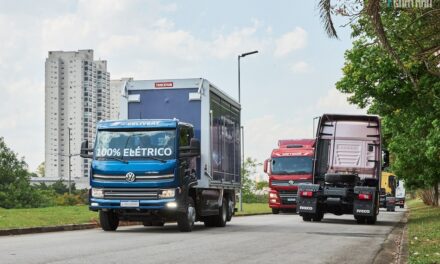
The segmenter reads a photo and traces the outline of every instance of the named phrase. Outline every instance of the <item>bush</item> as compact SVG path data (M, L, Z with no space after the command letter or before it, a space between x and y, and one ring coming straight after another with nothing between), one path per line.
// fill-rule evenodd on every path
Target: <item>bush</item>
M243 202L246 203L268 203L268 195L262 195L248 194L244 194L243 197Z
M81 204L88 204L89 200L89 190L87 189L80 189L82 190L77 190L76 189L75 194L79 195L81 202Z
M66 206L79 205L84 204L82 201L81 196L77 194L70 194L66 193L62 195L61 195L56 198L56 205L62 206Z

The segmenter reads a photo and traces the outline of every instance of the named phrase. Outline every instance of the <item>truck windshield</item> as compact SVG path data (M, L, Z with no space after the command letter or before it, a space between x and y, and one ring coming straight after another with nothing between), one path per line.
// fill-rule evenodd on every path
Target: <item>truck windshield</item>
M293 174L312 174L312 157L278 157L276 158L272 158L272 164L271 168L272 174L276 175Z
M107 130L102 130L98 132L95 150L95 158L108 159L112 159L117 158L126 160L129 159L156 159L165 160L174 159L175 157L176 134L175 130L134 130L129 131Z

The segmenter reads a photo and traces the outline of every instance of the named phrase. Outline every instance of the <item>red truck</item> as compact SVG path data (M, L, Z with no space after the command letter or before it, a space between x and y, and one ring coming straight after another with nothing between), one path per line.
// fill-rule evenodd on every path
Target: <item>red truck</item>
M272 213L277 214L281 211L295 210L296 206L297 196L298 184L303 183L312 182L313 161L315 140L313 139L291 139L287 140L278 140L278 148L273 150L270 159L265 160L264 165L264 172L269 175L269 186L271 189L269 193L269 207L272 208Z

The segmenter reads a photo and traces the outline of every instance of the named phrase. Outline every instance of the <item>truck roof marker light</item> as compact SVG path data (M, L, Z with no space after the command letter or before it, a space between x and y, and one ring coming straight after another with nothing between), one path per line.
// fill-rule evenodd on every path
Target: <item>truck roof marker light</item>
M362 193L358 195L358 199L361 200L372 200L372 195L370 194L362 194Z
M300 191L300 196L305 197L311 197L313 196L313 192L311 191Z

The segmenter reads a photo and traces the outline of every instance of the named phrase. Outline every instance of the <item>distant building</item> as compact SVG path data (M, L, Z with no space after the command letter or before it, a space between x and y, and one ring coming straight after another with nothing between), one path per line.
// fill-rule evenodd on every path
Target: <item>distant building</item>
M72 154L70 167L72 180L76 182L87 182L89 167L88 161L79 157L80 148L82 141L87 139L91 145L94 140L97 121L109 119L111 115L111 106L110 75L107 71L107 62L103 60L94 61L93 50L80 50L78 51L49 51L45 64L45 176L51 178L59 178L68 179L69 171L69 154ZM69 142L69 130L70 132L70 145Z
M127 111L128 111L127 106L128 108L127 101L128 92L127 90L128 86L127 86L129 82L133 81L133 78L122 78L118 80L110 80L110 89L111 93L110 98L110 120L117 120L122 119L128 116Z

